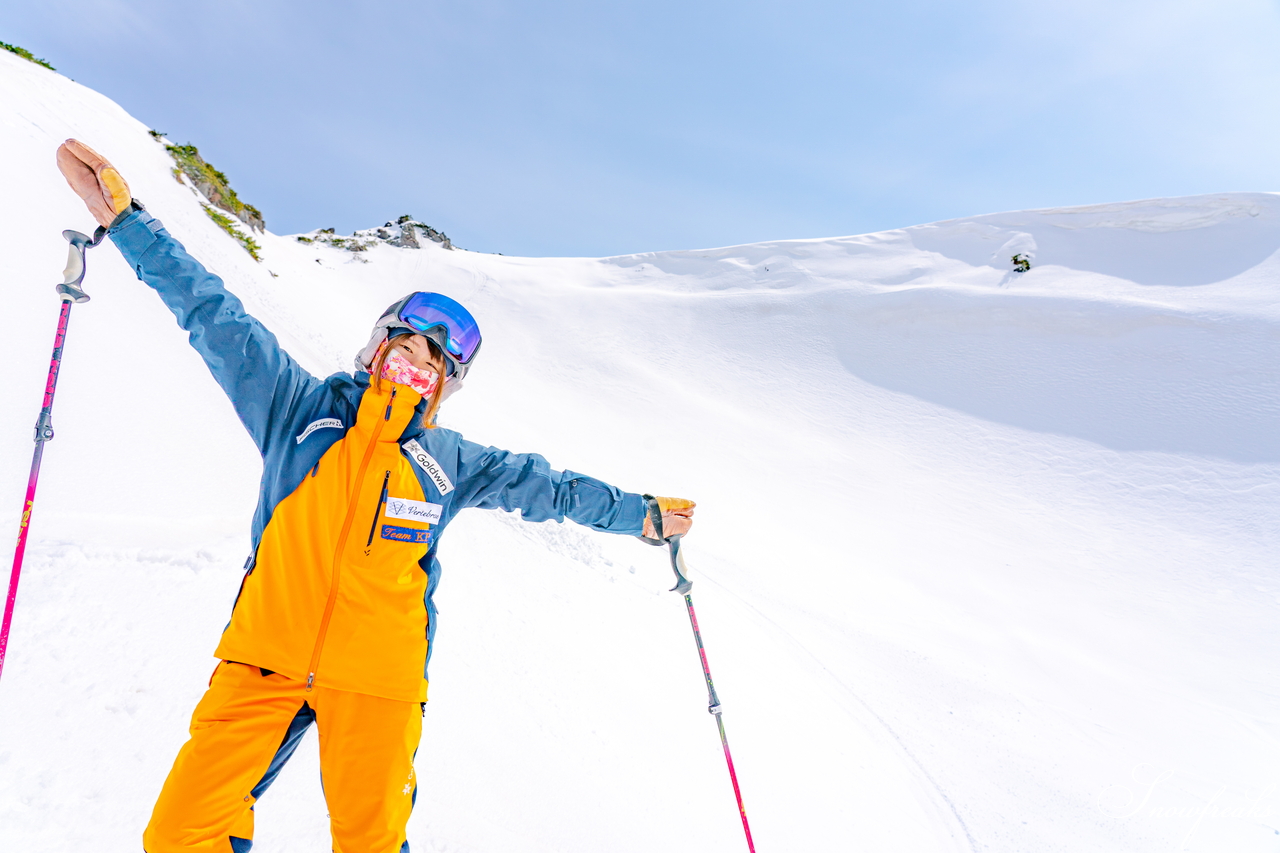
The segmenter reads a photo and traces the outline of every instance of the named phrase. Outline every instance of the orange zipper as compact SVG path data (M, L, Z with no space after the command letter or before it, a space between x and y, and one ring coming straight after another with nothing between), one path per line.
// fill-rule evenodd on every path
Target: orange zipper
M390 418L392 404L396 395L396 389L393 385L391 396L383 420L376 422L371 438L357 473L356 483L346 518L338 540L333 562L330 591L322 618L316 642L310 662L305 688L308 693L312 690L325 638L337 597L341 572L341 562L348 536L357 510L364 479L384 423Z

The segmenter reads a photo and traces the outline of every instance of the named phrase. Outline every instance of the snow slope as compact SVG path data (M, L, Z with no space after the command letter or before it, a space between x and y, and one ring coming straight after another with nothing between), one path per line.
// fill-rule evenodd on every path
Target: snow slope
M876 234L598 259L514 258L457 251L374 247L367 259L267 233L260 265L208 220L143 125L98 93L0 51L1 357L12 379L0 415L0 524L15 529L56 312L63 228L93 226L52 162L58 141L76 135L112 159L153 211L318 375L346 368L379 310L408 289L439 288L473 307L487 338L467 389L447 403L441 420L478 441L527 450L630 489L696 497L699 523L687 544L699 613L760 851L1280 851L1277 532L1280 462L1280 195L1241 193L980 216ZM75 309L0 701L0 850L132 851L214 661L210 656L239 581L260 462L231 409L155 296L107 246L89 255L89 303ZM661 552L633 541L481 511L459 518L442 544L441 626L418 769L422 787L409 835L415 851L729 851L745 849L684 613ZM327 835L312 736L257 810L260 851L324 850ZM1034 255L1030 273L1011 272L1014 251Z

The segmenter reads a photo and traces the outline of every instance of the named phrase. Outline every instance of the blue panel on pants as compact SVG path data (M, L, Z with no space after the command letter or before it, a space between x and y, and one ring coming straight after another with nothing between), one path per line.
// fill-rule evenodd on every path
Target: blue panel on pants
M279 747L263 777L250 793L255 800L259 799L274 781L285 764L295 751L304 734L316 718L315 713L305 701L290 724ZM247 853L248 849L247 845L243 851L236 849L233 844L233 853Z

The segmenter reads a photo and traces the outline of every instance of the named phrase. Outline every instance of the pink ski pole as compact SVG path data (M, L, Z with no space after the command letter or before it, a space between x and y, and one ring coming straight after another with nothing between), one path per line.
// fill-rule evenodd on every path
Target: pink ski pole
M85 274L85 250L99 244L105 235L106 229L99 227L92 238L73 230L67 230L62 233L70 244L63 282L55 287L62 303L44 395L43 404L35 429L35 448L20 521L19 532L0 631L0 675L3 671L11 625L45 442L52 440L54 436L51 413L72 303L88 302L89 297L80 286Z
M661 514L656 497L644 495L648 508L648 514L655 528L656 538L639 537L651 544L659 545L665 543L669 549L672 568L676 578L676 585L672 590L683 595L694 636L707 689L709 702L708 710L715 718L745 835L749 853L756 852L724 726L721 705L714 685L691 596L692 582L686 577L683 558L680 553L681 535L664 536Z
M683 561L679 553L679 536L672 536L668 540L673 566L678 579L678 586L674 591L682 592L695 639L709 696L709 704L708 711L715 717L732 785L750 853L755 853L754 844L724 726L720 702L715 689L689 589L692 585L683 574Z

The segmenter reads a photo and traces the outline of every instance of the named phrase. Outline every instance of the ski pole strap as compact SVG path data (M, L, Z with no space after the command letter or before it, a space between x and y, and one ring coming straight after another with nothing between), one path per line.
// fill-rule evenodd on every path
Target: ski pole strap
M644 536L643 533L636 537L651 545L660 546L667 544L663 529L662 516L661 510L656 497L648 494L641 495L646 503L647 518L651 521L657 538Z
M118 226L134 212L146 209L144 204L135 198L131 198L129 206L125 210L118 214L112 222L106 227L99 226L99 230L101 234L95 233L95 238L94 245L96 245L109 230Z
M642 496L646 502L648 517L653 526L656 537L647 537L642 534L636 537L649 544L658 546L667 545L669 549L672 567L674 573L676 577L676 586L670 591L676 591L686 595L693 586L683 572L683 561L679 554L679 543L681 536L677 534L669 537L664 536L662 513L657 498L651 495L646 494Z

